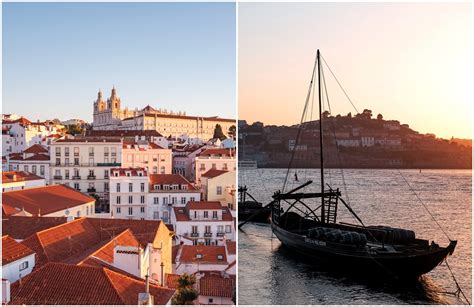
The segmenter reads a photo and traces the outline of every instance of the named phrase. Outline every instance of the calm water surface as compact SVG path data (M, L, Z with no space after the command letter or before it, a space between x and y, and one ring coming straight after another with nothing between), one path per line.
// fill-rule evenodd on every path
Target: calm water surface
M454 296L442 292L454 292L456 288L447 267L443 264L424 276L417 283L397 285L367 280L362 276L348 276L342 272L326 271L296 257L283 247L277 238L273 236L269 225L248 223L239 234L239 304L462 304L461 300ZM396 170L343 170L326 170L325 180L333 187L341 188L344 198L350 201L351 206L367 225L385 225L413 229L418 237L435 241L445 247L449 242ZM402 170L401 172L450 237L459 241L454 254L447 259L467 297L471 300L471 214L472 174L470 170L422 170ZM253 196L265 204L270 202L272 193L282 188L286 170L280 169L239 170L239 184L245 184ZM294 182L294 172L291 173L287 190L310 179L314 181L312 190L319 191L319 170L298 170L299 182ZM352 223L357 223L344 207L340 206L337 220ZM344 189L343 178L346 184L347 194Z

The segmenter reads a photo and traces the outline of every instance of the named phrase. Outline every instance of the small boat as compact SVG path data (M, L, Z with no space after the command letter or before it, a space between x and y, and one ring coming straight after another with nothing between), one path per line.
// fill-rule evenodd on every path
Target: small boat
M368 275L391 277L398 279L413 279L431 271L450 255L454 252L457 242L451 239L448 245L443 247L434 242L416 237L415 231L387 226L366 226L361 219L346 201L342 198L340 190L325 184L324 175L323 127L321 102L322 98L321 79L321 56L318 49L305 107L307 111L310 94L317 75L318 83L319 109L320 187L316 192L307 192L305 188L309 189L312 181L306 182L288 192L278 191L273 195L273 201L267 205L271 210L271 223L272 231L285 247L289 250L303 256L311 262L323 263L336 268L342 268ZM358 221L360 225L341 223L337 221L338 207L341 203ZM309 203L312 199L315 205ZM302 120L300 128L304 125Z
M253 222L265 223L269 223L270 213L271 209L268 207L263 207L261 202L259 202L250 194L249 194L246 186L240 186L238 189L239 196L238 207L238 217L240 221L247 220Z

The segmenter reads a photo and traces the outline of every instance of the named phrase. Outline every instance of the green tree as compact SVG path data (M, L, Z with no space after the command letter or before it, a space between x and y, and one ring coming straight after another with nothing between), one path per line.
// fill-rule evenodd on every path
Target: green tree
M84 129L81 127L77 125L68 125L66 131L68 134L75 135L82 134Z
M226 139L226 137L223 132L222 129L222 127L218 124L216 124L214 131L213 139L214 138L219 138L222 142L222 140Z
M179 277L178 281L178 285L176 291L172 299L172 305L192 305L194 301L198 298L198 293L194 286L196 282L196 276L185 273Z

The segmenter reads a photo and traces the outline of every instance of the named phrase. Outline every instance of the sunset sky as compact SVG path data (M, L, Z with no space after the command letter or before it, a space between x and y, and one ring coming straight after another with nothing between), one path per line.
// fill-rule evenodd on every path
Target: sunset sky
M365 108L371 109L376 116L379 112L387 119L398 119L420 133L434 133L440 137L451 137L472 138L472 86L471 3L244 3L240 3L238 19L239 89L239 118L250 122L261 121L267 124L294 124L299 122L302 111L316 51L318 47L360 112ZM355 112L326 69L326 77L333 114Z

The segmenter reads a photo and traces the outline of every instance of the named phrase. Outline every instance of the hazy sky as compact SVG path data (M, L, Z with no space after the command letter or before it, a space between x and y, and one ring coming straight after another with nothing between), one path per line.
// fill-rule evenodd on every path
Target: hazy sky
M100 87L108 98L114 84L124 107L143 107L149 104L155 107L186 111L188 115L215 115L235 118L235 64L235 4L229 3L3 3L3 112L21 114L32 120L57 117L61 119L78 118L92 121L93 103Z
M251 122L259 120L267 124L293 124L299 122L303 108L315 55L318 48L360 111L367 107L376 115L381 112L385 119L397 119L422 133L432 132L441 137L472 137L472 86L471 3L247 3L239 3L239 118ZM355 112L342 94L326 68L326 77L333 114Z

